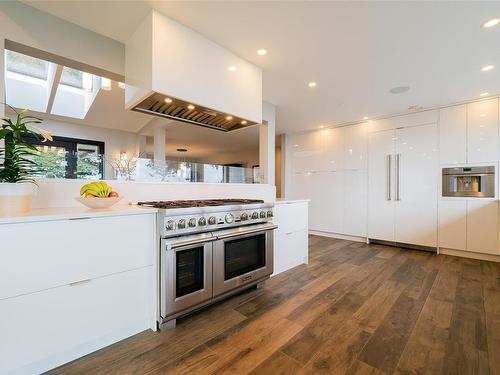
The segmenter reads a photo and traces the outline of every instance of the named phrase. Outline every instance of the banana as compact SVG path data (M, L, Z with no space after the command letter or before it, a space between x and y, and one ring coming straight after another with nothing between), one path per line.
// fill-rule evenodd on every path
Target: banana
M103 197L108 197L109 195L112 191L112 187L108 185L105 181L93 181L93 182L86 184L80 188L80 195L84 196Z

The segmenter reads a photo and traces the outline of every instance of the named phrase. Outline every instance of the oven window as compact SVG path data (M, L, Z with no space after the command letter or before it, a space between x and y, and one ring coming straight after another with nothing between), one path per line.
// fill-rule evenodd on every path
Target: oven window
M265 255L266 239L265 233L254 236L225 242L225 280L228 280L254 270L264 267L266 263Z
M204 247L198 247L176 252L176 298L178 298L196 291L204 289Z

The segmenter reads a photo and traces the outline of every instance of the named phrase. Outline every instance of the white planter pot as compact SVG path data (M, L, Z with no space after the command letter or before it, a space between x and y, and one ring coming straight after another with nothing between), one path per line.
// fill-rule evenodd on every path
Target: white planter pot
M15 216L30 211L31 207L32 198L35 192L36 185L29 183L0 183L0 216Z

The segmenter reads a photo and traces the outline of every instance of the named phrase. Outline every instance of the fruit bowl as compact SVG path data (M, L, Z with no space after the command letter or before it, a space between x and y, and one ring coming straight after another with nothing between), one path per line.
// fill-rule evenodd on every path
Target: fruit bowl
M123 198L121 197L107 197L103 198L83 197L77 197L76 200L86 206L92 209L99 209L108 208L112 206L118 202Z

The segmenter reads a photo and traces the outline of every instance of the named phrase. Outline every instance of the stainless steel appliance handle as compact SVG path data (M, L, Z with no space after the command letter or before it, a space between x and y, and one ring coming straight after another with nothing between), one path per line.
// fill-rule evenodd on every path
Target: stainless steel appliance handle
M395 199L396 201L400 201L401 200L400 193L400 164L401 154L399 153L397 154L396 155L395 165L396 169L396 195Z
M386 156L386 200L389 201L392 199L391 196L391 172L392 156L393 155L389 154L387 155Z
M276 225L267 225L265 226L260 226L256 228L253 228L245 230L240 230L232 232L225 234L217 235L217 239L223 239L245 235L255 233L264 232L277 229L279 227Z
M194 239L188 240L183 240L185 241L180 240L177 242L172 243L168 246L172 249L193 245L206 243L207 242L212 242L217 238L213 237L208 238Z

